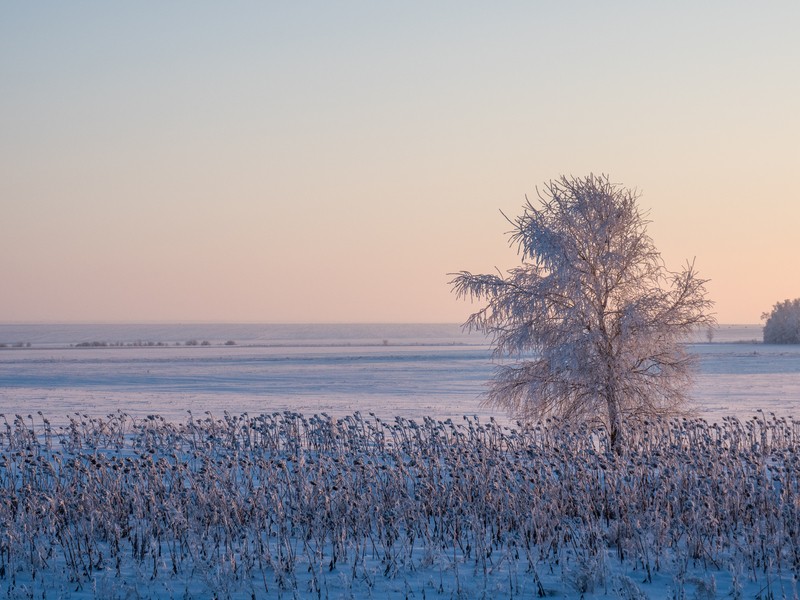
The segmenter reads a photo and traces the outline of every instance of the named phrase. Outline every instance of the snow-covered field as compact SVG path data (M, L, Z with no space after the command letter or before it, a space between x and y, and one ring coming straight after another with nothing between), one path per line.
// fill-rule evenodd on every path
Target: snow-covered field
M19 598L468 598L555 597L573 598L797 598L800 559L800 426L787 417L800 414L800 349L743 342L759 338L758 327L720 328L712 342L691 345L701 364L694 397L704 421L654 424L624 458L607 453L602 435L592 431L557 432L550 428L524 430L479 405L479 395L493 370L486 343L448 326L281 326L264 332L249 326L193 326L144 328L0 326L0 409L8 423L0 431L0 597Z
M119 410L135 416L158 414L172 421L182 421L190 409L196 414L258 413L290 410L310 415L324 411L334 416L371 411L385 418L459 418L464 414L503 419L503 415L480 407L480 396L493 371L489 348L483 338L463 335L456 325L263 326L241 325L138 326L0 326L0 375L0 413L43 411L55 424L74 412L100 417ZM760 338L759 326L721 326L711 343L694 343L690 350L700 356L700 368L693 394L699 414L713 421L732 414L746 419L758 409L784 416L800 414L800 347L768 346L740 341ZM94 342L124 344L111 347L70 347ZM30 344L30 348L13 348L14 344ZM188 340L199 341L197 346L185 346Z

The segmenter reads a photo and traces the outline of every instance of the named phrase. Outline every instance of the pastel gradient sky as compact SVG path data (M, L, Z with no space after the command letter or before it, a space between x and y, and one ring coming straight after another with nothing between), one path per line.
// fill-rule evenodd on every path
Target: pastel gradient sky
M614 181L639 189L651 222L649 231L669 268L695 257L722 323L755 323L776 301L800 296L800 192L800 2L696 2L348 2L5 2L0 13L0 322L71 321L460 322L476 307L455 298L448 285L450 271L502 271L518 263L500 210L513 216L542 183L563 174L608 173Z

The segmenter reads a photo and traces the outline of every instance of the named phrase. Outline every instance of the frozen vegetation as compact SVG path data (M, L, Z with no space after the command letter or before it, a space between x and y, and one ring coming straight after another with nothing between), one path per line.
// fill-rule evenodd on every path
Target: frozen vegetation
M713 426L702 420L650 421L632 434L621 455L611 451L604 430L547 423L530 427L502 425L469 417L456 421L390 419L356 414L337 419L285 412L266 415L190 416L179 424L154 416L136 419L119 412L102 419L75 415L63 426L52 426L42 415L8 418L0 436L0 597L17 598L526 598L552 596L598 598L795 598L800 574L800 421L761 415L744 421L729 418Z
M686 341L699 330L709 331L716 323L704 284L691 261L681 271L668 271L647 230L649 222L638 208L639 192L612 182L608 175L563 176L544 185L533 202L527 199L521 215L510 221L509 246L516 247L521 263L503 274L474 274L462 270L451 282L454 292L462 298L486 303L466 320L464 327L490 336L495 358L503 359L489 385L486 402L528 422L553 417L574 423L603 420L613 445L621 450L628 427L636 427L640 420L684 415L695 370L695 357L686 351Z

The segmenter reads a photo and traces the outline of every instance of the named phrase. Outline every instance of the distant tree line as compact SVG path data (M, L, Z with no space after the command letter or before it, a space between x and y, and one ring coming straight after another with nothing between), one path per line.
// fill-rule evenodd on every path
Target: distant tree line
M129 347L166 347L171 344L165 342L143 341L140 340L132 342L118 342L96 341L86 341L71 345L72 347L81 348ZM199 341L195 339L190 339L185 342L185 346L212 346L211 342L207 340ZM236 345L236 341L228 340L223 345L230 346ZM175 342L175 346L180 346L182 342ZM6 347L6 344L0 344L0 347ZM14 347L22 347L21 343Z
M800 297L793 300L785 300L774 305L770 313L762 313L762 320L765 320L765 325L763 329L763 339L764 343L778 344L796 344L800 343Z
M70 344L70 347L77 348L97 348L120 347L166 347L171 344L165 342L145 341L139 340L131 342L124 342L120 341L114 342L95 340ZM31 342L18 342L11 344L4 342L0 342L0 349L12 347L15 348L32 348ZM211 342L207 340L200 341L192 339L185 342L185 346L212 346ZM233 340L228 340L223 344L226 346L233 346L238 344ZM175 346L180 346L182 342L175 342Z

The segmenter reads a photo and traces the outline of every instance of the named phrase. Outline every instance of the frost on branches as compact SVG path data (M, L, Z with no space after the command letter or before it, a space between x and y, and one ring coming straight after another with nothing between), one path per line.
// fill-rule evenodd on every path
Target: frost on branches
M763 329L763 339L764 343L778 344L796 344L800 343L800 298L792 300L786 300L776 303L770 313L764 313L761 320L765 320L765 325Z
M523 264L508 271L506 276L460 273L450 282L459 297L488 301L486 306L469 317L464 327L492 335L496 358L516 357L517 361L501 361L488 393L487 403L508 410L514 417L531 420L553 416L569 421L600 421L608 428L613 445L619 449L624 440L623 423L635 423L648 417L680 414L685 406L693 364L682 343L694 329L714 325L703 279L699 278L692 262L677 272L668 271L646 230L647 222L637 208L638 193L610 182L608 176L588 176L583 178L563 177L546 185L535 204L527 199L522 215L511 221L510 243L517 246Z

